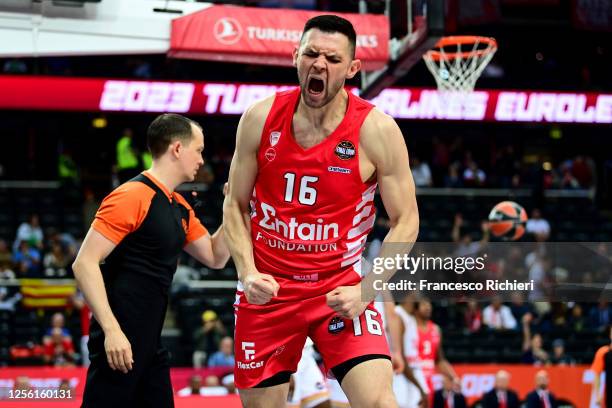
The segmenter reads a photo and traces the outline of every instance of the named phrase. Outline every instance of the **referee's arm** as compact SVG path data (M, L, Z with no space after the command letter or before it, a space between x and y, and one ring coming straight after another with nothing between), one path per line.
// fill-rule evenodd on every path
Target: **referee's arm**
M118 369L125 373L132 369L133 364L131 345L121 329L118 322L113 313L109 304L101 271L100 264L115 248L116 244L91 227L83 242L76 259L72 265L73 271L79 287L83 293L91 309L96 320L104 331L105 339L105 348L109 366L114 370Z
M184 250L199 261L208 267L215 269L221 269L226 265L229 259L230 255L229 249L225 241L223 226L222 226L211 236L210 234L206 234L185 246Z

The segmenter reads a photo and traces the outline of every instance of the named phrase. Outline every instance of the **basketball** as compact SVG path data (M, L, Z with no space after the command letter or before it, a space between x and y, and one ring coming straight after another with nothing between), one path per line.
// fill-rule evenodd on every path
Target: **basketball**
M490 224L490 230L493 235L504 240L517 240L521 238L525 231L525 225L527 221L527 214L524 208L515 202L509 201L503 201L494 206L488 217Z

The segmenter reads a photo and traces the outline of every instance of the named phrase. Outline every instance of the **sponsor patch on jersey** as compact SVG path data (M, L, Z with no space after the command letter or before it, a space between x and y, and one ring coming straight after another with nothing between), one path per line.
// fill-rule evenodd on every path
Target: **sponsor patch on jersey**
M329 172L332 172L346 174L351 174L351 169L344 168L340 167L333 166L329 166L328 169Z
M271 146L275 146L278 142L281 136L281 132L275 131L274 131L270 133L270 144Z
M276 156L276 152L274 148L271 147L267 149L264 155L265 157L268 161L272 161L274 160Z
M328 326L328 330L330 334L337 334L344 330L345 326L345 322L338 316L334 316L330 321Z
M344 140L344 141L339 142L335 148L335 152L336 156L343 160L348 160L354 158L356 154L356 149L353 143L349 141Z

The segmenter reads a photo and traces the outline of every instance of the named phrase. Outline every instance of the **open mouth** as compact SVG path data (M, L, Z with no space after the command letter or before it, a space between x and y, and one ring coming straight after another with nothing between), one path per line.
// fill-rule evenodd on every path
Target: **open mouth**
M308 84L308 89L309 93L316 95L322 93L324 89L324 82L322 79L310 77Z

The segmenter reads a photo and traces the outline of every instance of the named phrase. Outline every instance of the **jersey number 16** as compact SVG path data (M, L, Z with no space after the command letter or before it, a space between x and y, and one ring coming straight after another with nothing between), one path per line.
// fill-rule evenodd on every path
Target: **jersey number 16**
M318 181L318 177L312 176L302 176L300 180L298 199L299 203L311 206L315 204L317 196L317 190L313 187L309 185ZM296 175L288 171L284 176L286 180L286 187L284 200L287 202L292 202L294 197L294 191Z

